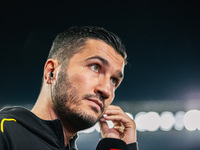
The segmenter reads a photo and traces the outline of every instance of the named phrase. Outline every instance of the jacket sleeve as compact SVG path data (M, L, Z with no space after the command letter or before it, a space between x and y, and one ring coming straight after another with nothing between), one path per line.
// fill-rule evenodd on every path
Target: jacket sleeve
M113 149L128 150L138 150L137 145L137 143L126 144L123 140L118 139L114 138L104 138L100 140L96 148L96 150L103 150L101 149L108 150Z
M10 149L9 146L8 141L5 135L0 131L0 150L9 150Z
M129 150L139 150L138 147L137 143L132 143L127 145Z

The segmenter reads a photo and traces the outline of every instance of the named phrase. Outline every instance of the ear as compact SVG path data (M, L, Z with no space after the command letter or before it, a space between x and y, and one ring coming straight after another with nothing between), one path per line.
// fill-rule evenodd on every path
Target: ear
M48 59L46 63L45 62L44 73L44 82L48 83L46 84L51 84L54 79L55 81L56 76L56 72L58 71L60 65L59 64L57 60L52 59ZM51 75L51 71L53 75L52 77Z

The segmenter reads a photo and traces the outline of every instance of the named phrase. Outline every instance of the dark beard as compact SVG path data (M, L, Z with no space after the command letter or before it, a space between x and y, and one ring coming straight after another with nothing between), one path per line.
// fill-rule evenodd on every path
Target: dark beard
M62 68L61 71L58 75L58 79L53 90L52 96L54 101L55 106L55 110L57 113L57 114L63 123L64 125L65 123L71 126L69 127L74 129L71 130L77 131L75 132L89 128L96 124L102 116L100 116L97 119L91 115L88 115L87 113L80 109L81 101L80 97L78 97L78 93L75 87L73 87L71 83L68 79L68 77L66 73L65 73ZM77 106L74 108L70 108L70 104L74 104ZM104 102L101 97L100 99L101 101ZM94 109L94 111L97 111L95 108ZM87 97L87 95L84 96L85 97ZM103 110L101 111L104 111L104 107ZM91 96L92 95L88 95L89 96Z

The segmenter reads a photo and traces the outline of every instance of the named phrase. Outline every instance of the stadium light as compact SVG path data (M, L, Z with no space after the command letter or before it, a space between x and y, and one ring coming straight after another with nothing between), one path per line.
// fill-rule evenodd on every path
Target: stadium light
M135 116L135 117L130 113L126 112L126 114L131 118L135 120L136 126L137 131L142 132L148 131L153 132L154 132L160 129L160 130L165 131L170 131L174 128L175 130L180 131L184 129L184 128L189 131L200 130L200 111L198 110L190 110L186 112L183 111L179 111L174 114L173 113L169 111L165 111L159 114L160 113L152 111L148 112L138 112ZM91 133L95 131L100 132L100 127L98 123L96 125L86 130L81 131L81 133ZM113 121L107 121L109 127L111 128L115 125L111 122Z

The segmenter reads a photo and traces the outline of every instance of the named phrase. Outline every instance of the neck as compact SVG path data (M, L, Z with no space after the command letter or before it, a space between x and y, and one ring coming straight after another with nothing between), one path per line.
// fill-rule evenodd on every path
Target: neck
M43 89L40 94L34 106L31 111L33 113L38 117L41 119L46 120L51 120L60 119L57 114L55 110L50 96L46 96L51 94L42 94L45 93L50 93L50 91L47 91ZM69 141L77 132L72 130L70 129L72 129L68 123L63 122L61 118L61 120L63 128L63 132L65 141L65 145L66 147Z

